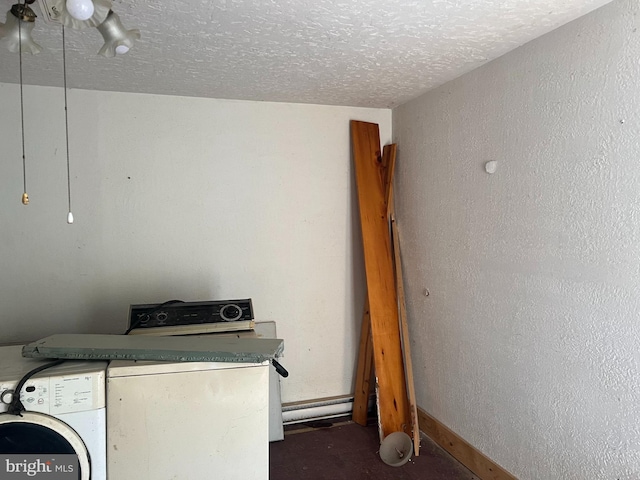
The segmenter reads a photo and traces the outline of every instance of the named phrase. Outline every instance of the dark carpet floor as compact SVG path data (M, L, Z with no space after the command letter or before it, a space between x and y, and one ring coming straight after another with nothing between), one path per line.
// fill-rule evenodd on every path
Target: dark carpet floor
M472 473L427 437L422 436L420 455L412 458L405 465L398 467L387 466L379 457L379 441L376 425L365 427L348 422L312 428L303 428L286 432L284 441L270 444L270 480L427 480L479 480Z

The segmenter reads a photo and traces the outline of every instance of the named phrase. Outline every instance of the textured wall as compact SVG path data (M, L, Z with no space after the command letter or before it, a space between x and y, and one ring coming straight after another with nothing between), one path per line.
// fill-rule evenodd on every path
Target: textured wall
M385 110L216 100L75 90L69 91L72 187L75 224L66 225L66 177L62 90L48 87L26 87L25 118L30 206L22 206L18 87L0 83L0 103L5 114L0 117L0 143L3 153L0 165L0 343L32 339L54 333L120 333L126 328L129 303L161 302L173 298L191 300L252 297L257 320L276 320L279 336L285 339L285 365L292 375L282 382L284 402L351 393L364 284L355 190L350 156L349 119L356 118L380 123L384 142L390 141L391 110Z
M393 111L394 136L399 145L397 172L397 206L403 246L408 302L419 405L521 479L636 480L640 478L640 35L640 8L637 1L619 0L510 53ZM484 162L491 160L499 162L495 175L484 173Z

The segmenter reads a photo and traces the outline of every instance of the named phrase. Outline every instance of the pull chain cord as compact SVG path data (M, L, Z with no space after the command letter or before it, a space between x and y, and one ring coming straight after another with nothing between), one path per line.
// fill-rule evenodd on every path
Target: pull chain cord
M66 55L65 28L63 24L62 29L63 57L63 69L64 91L65 122L66 148L67 176L68 204L68 210L67 223L72 224L74 220L71 208L71 196L70 173L69 144L68 112L67 91Z
M19 59L20 69L19 67L20 93L21 119L22 149L23 179L23 187L22 202L25 206L29 204L29 197L27 193L26 166L25 143L24 114L23 89L23 74L22 51L22 38L21 31L22 17L24 17L24 13L26 6L26 0L22 5L22 10L20 13L21 17L18 18L19 44Z

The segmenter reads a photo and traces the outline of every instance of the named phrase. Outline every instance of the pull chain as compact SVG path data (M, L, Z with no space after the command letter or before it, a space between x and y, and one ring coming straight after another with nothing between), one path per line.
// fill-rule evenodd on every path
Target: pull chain
M23 178L23 187L22 202L25 206L29 204L29 197L27 193L26 163L25 146L24 112L23 89L23 74L22 51L22 38L21 31L22 19L26 6L26 0L25 1L22 7L21 16L18 20L19 42L19 58L20 66L19 70L20 90L21 120L22 150Z
M74 220L71 208L71 193L70 170L69 138L68 117L67 87L66 58L65 28L63 24L62 29L63 55L63 70L64 92L65 127L66 143L66 152L67 174L68 205L68 210L67 223L72 224Z

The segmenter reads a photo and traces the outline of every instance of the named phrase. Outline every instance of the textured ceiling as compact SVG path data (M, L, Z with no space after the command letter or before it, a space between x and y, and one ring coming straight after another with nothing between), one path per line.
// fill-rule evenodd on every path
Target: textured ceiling
M129 54L111 59L96 56L103 39L95 29L67 32L68 86L72 88L236 99L379 107L394 107L608 2L604 0L208 0L183 0L156 2L140 0L114 0L114 8L127 28L140 28L143 37ZM24 82L29 84L62 86L61 28L43 22L38 7L33 5L39 17L33 36L46 49L37 56L26 55L24 59ZM0 82L18 83L18 56L2 49L0 53ZM2 10L9 10L12 1L0 0Z

